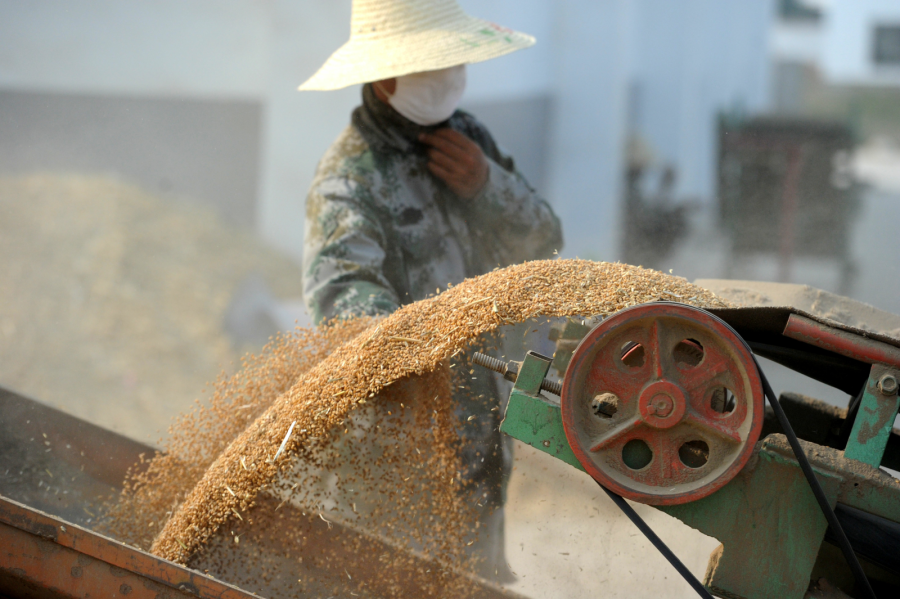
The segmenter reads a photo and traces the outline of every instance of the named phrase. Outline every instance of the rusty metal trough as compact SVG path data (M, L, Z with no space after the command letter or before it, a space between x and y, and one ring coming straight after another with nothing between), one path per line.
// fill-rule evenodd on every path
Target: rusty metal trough
M0 599L40 599L110 597L173 599L179 597L230 599L283 595L284 581L260 581L259 588L241 589L200 572L165 560L92 531L105 501L119 492L128 470L140 462L141 453L150 458L155 449L94 425L0 387ZM316 556L325 552L333 559L345 560L366 588L370 597L380 596L377 578L379 560L400 550L379 539L336 523L310 523L299 514L286 516L292 526L302 527L309 557L299 572L297 564L284 563L285 579L316 578ZM409 565L409 575L403 582L408 596L421 596L425 580L417 574L439 566L422 556L404 555L402 560ZM485 599L514 596L484 581L471 580L476 598ZM242 552L277 552L277 538L268 546L241 547ZM324 589L312 584L300 596L317 597ZM340 546L366 547L364 552L341 553ZM202 563L191 564L202 569Z

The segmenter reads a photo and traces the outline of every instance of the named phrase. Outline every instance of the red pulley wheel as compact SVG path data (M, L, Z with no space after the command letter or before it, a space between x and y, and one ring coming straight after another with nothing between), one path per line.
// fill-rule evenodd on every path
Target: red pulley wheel
M563 381L561 403L563 422L568 442L585 470L605 487L629 499L652 505L680 505L710 495L731 480L747 462L761 433L765 410L762 387L752 356L734 332L719 319L706 311L686 305L660 302L637 306L614 314L599 324L582 340L573 355Z

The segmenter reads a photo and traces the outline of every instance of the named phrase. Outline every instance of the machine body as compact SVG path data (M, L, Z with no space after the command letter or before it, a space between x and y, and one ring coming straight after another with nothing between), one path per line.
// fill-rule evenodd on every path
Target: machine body
M794 454L772 417L764 412L755 371L747 365L747 353L716 315L682 305L656 303L617 313L593 328L570 355L573 333L588 330L577 322L560 332L564 376L561 403L539 392L554 360L529 351L522 362L500 430L589 474L598 482L631 499L653 505L722 543L711 556L703 583L715 595L731 598L804 598L811 581L824 576L852 595L854 583ZM894 593L900 584L900 482L878 467L898 468L899 435L892 427L900 405L896 389L900 374L900 347L846 327L832 326L794 310L761 313L748 309L719 312L757 352L821 379L843 372L842 388L860 387L846 411L809 398L784 393L780 400L828 498L878 594ZM691 453L678 450L692 441L704 441L709 450L698 469ZM650 448L629 456L628 444L639 438ZM724 405L716 390L724 388L732 392ZM636 346L643 347L643 365L634 359ZM679 357L676 347L688 340Z

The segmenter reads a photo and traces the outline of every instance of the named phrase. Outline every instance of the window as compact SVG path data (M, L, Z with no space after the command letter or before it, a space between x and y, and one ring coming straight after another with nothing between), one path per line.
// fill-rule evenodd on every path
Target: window
M893 25L889 26L879 25L874 27L874 35L873 60L876 65L889 65L900 66L900 25Z
M821 20L822 12L815 2L811 3L804 0L780 0L779 5L779 14L782 20L788 21L799 22L817 23Z

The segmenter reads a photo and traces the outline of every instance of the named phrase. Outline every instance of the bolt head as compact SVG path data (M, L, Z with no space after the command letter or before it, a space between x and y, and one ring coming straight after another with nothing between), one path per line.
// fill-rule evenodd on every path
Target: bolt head
M893 395L897 393L899 384L898 383L897 378L892 375L883 375L877 384L880 392L885 395Z
M672 398L665 394L657 394L651 401L652 407L658 417L666 417L674 410L674 404Z
M660 380L649 384L642 391L639 397L639 410L642 421L646 424L657 429L666 429L674 426L681 422L685 414L687 401L683 390L672 382L664 380Z

